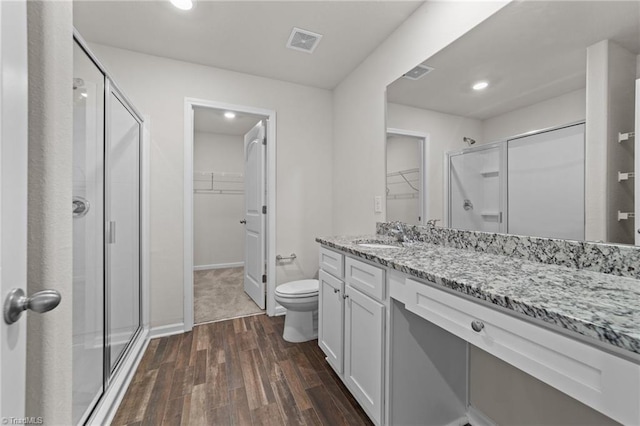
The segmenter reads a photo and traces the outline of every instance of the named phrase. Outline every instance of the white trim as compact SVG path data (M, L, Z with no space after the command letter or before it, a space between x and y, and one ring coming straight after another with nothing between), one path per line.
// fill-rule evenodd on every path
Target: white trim
M144 116L143 127L143 135L141 147L141 183L141 239L140 244L141 262L142 318L142 326L148 329L150 322L150 217L150 157L151 135L151 129L150 116Z
M266 294L266 311L268 316L273 316L276 311L275 293L276 273L275 249L276 237L276 114L274 110L230 104L219 102L186 97L184 103L184 212L183 216L184 224L184 255L183 260L184 274L183 278L184 296L184 331L190 331L194 324L193 295L193 183L193 154L194 134L193 107L201 107L226 110L265 116L268 121L267 128L266 176L267 196L266 203L267 207L266 264L267 283Z
M193 267L194 272L195 271L206 270L218 269L229 268L244 267L244 261L241 262L222 263L218 264L198 265L197 265Z
M445 424L444 426L463 426L467 424L471 424L468 420L468 416L465 415L457 419ZM478 426L474 423L471 423L474 426Z
M286 308L278 304L275 308L274 312L274 316L279 316L286 315Z
M111 423L127 390L136 371L149 342L148 334L149 330L144 328L132 346L128 356L122 359L122 363L110 380L110 384L105 391L102 398L91 417L86 424L91 425L102 425Z
M421 190L419 195L420 197L420 212L421 224L425 225L429 219L428 216L429 197L428 184L428 171L430 147L430 135L427 133L409 130L394 128L387 128L386 131L387 136L390 135L406 136L416 138L420 140L420 155L422 160L420 166L420 176ZM386 174L386 162L385 160L385 176ZM386 214L386 206L385 208L385 216Z
M149 332L149 340L156 338L169 336L184 333L184 323L176 323L174 324L170 324L151 328Z
M477 426L497 426L494 422L482 412L471 405L468 405L467 410L467 415L468 423Z

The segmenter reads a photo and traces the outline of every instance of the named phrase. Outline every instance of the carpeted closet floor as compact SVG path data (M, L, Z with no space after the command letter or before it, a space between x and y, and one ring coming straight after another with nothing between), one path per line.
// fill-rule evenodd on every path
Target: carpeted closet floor
M224 268L199 271L194 271L194 300L195 322L197 324L255 314L263 312L250 298L243 290L243 268Z

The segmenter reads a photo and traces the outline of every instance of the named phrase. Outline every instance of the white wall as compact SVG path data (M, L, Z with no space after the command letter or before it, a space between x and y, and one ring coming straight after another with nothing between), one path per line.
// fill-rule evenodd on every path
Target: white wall
M634 244L635 238L634 220L617 221L617 211L634 212L634 179L618 183L617 172L627 172L634 171L634 139L621 143L617 143L618 133L634 132L635 106L636 55L615 43L610 41L609 45L608 100L608 131L607 145L608 149L607 192L607 229L608 241L629 244Z
M374 232L376 222L385 219L385 212L374 214L374 195L385 196L385 87L405 72L443 48L503 7L509 1L485 2L435 2L429 1L419 8L384 42L346 78L334 89L333 188L333 214L334 234L352 234ZM389 123L393 128L401 126Z
M28 23L29 98L28 255L27 293L32 294L43 289L56 289L62 294L62 301L56 309L44 314L24 314L22 321L27 320L26 416L43 416L46 425L72 424L72 288L73 274L71 196L72 192L73 122L72 80L73 74L72 2L28 1L27 5Z
M446 200L445 187L445 173L444 168L446 151L458 151L468 147L463 141L463 137L470 137L480 143L482 134L482 121L453 115L396 104L387 103L387 127L423 132L429 134L429 140L427 152L428 163L427 168L427 183L429 200L428 205L427 219L439 219L438 225L445 224L444 209Z
M220 194L212 192L202 191L194 193L194 266L201 267L242 262L244 261L244 227L240 222L244 217L244 194ZM244 173L244 168L243 154L244 142L243 136L196 132L194 136L194 172L219 172ZM222 188L232 190L242 190L245 185L241 183L216 183L214 188ZM209 182L194 182L194 189L209 187Z
M483 131L482 143L488 143L500 141L512 136L520 135L529 132L585 120L586 112L586 88L575 91L515 110L482 121Z
M91 48L109 70L127 95L141 112L150 116L153 123L150 152L150 217L151 257L150 261L151 325L156 326L183 322L183 192L184 98L190 97L275 110L277 114L277 218L276 251L284 255L294 252L298 255L297 261L277 268L277 282L313 276L318 270L317 246L314 236L332 234L332 200L329 177L332 173L332 95L330 91L293 84L94 44Z
M619 132L628 132L633 129L635 108L634 91L637 68L637 57L611 41L605 40L587 48L587 82L586 167L589 172L586 176L586 208L587 240L598 240L632 244L634 240L634 221L617 221L617 211L633 211L633 182L617 182L617 172L633 171L634 167L633 154L633 141L618 143L617 138Z

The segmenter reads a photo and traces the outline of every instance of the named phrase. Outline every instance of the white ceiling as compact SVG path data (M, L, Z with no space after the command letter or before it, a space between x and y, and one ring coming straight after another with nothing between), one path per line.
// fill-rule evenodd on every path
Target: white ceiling
M387 88L387 101L473 118L485 119L585 87L586 81L586 48L600 40L611 39L636 54L640 53L640 1L570 1L564 2L529 1L512 3L445 49L422 63L436 69L418 81L399 78ZM489 81L490 87L482 91L471 90L472 84L481 80Z
M74 25L85 39L92 42L154 55L327 89L332 89L354 69L411 14L421 5L423 1L197 1L192 11L181 11L172 6L168 0L138 1L116 1L74 0ZM324 35L313 54L287 49L285 45L294 26Z
M230 135L244 135L260 121L264 117L250 114L236 112L236 117L233 119L228 119L224 117L225 110L209 108L194 107L194 131L201 132Z

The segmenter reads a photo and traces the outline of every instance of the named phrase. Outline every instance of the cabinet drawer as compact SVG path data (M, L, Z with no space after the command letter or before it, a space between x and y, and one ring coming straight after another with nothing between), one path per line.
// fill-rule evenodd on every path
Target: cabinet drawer
M640 395L640 365L634 363L546 328L438 289L411 279L406 279L405 308L410 311L495 356L586 404L623 424L640 424L640 410L638 402ZM475 332L471 325L473 321L480 321L483 327Z
M384 300L385 292L385 277L384 270L352 258L347 257L345 261L345 279L346 283L368 295L380 300Z
M319 260L319 268L329 273L338 278L343 279L344 277L344 255L341 254L323 247L320 247Z

